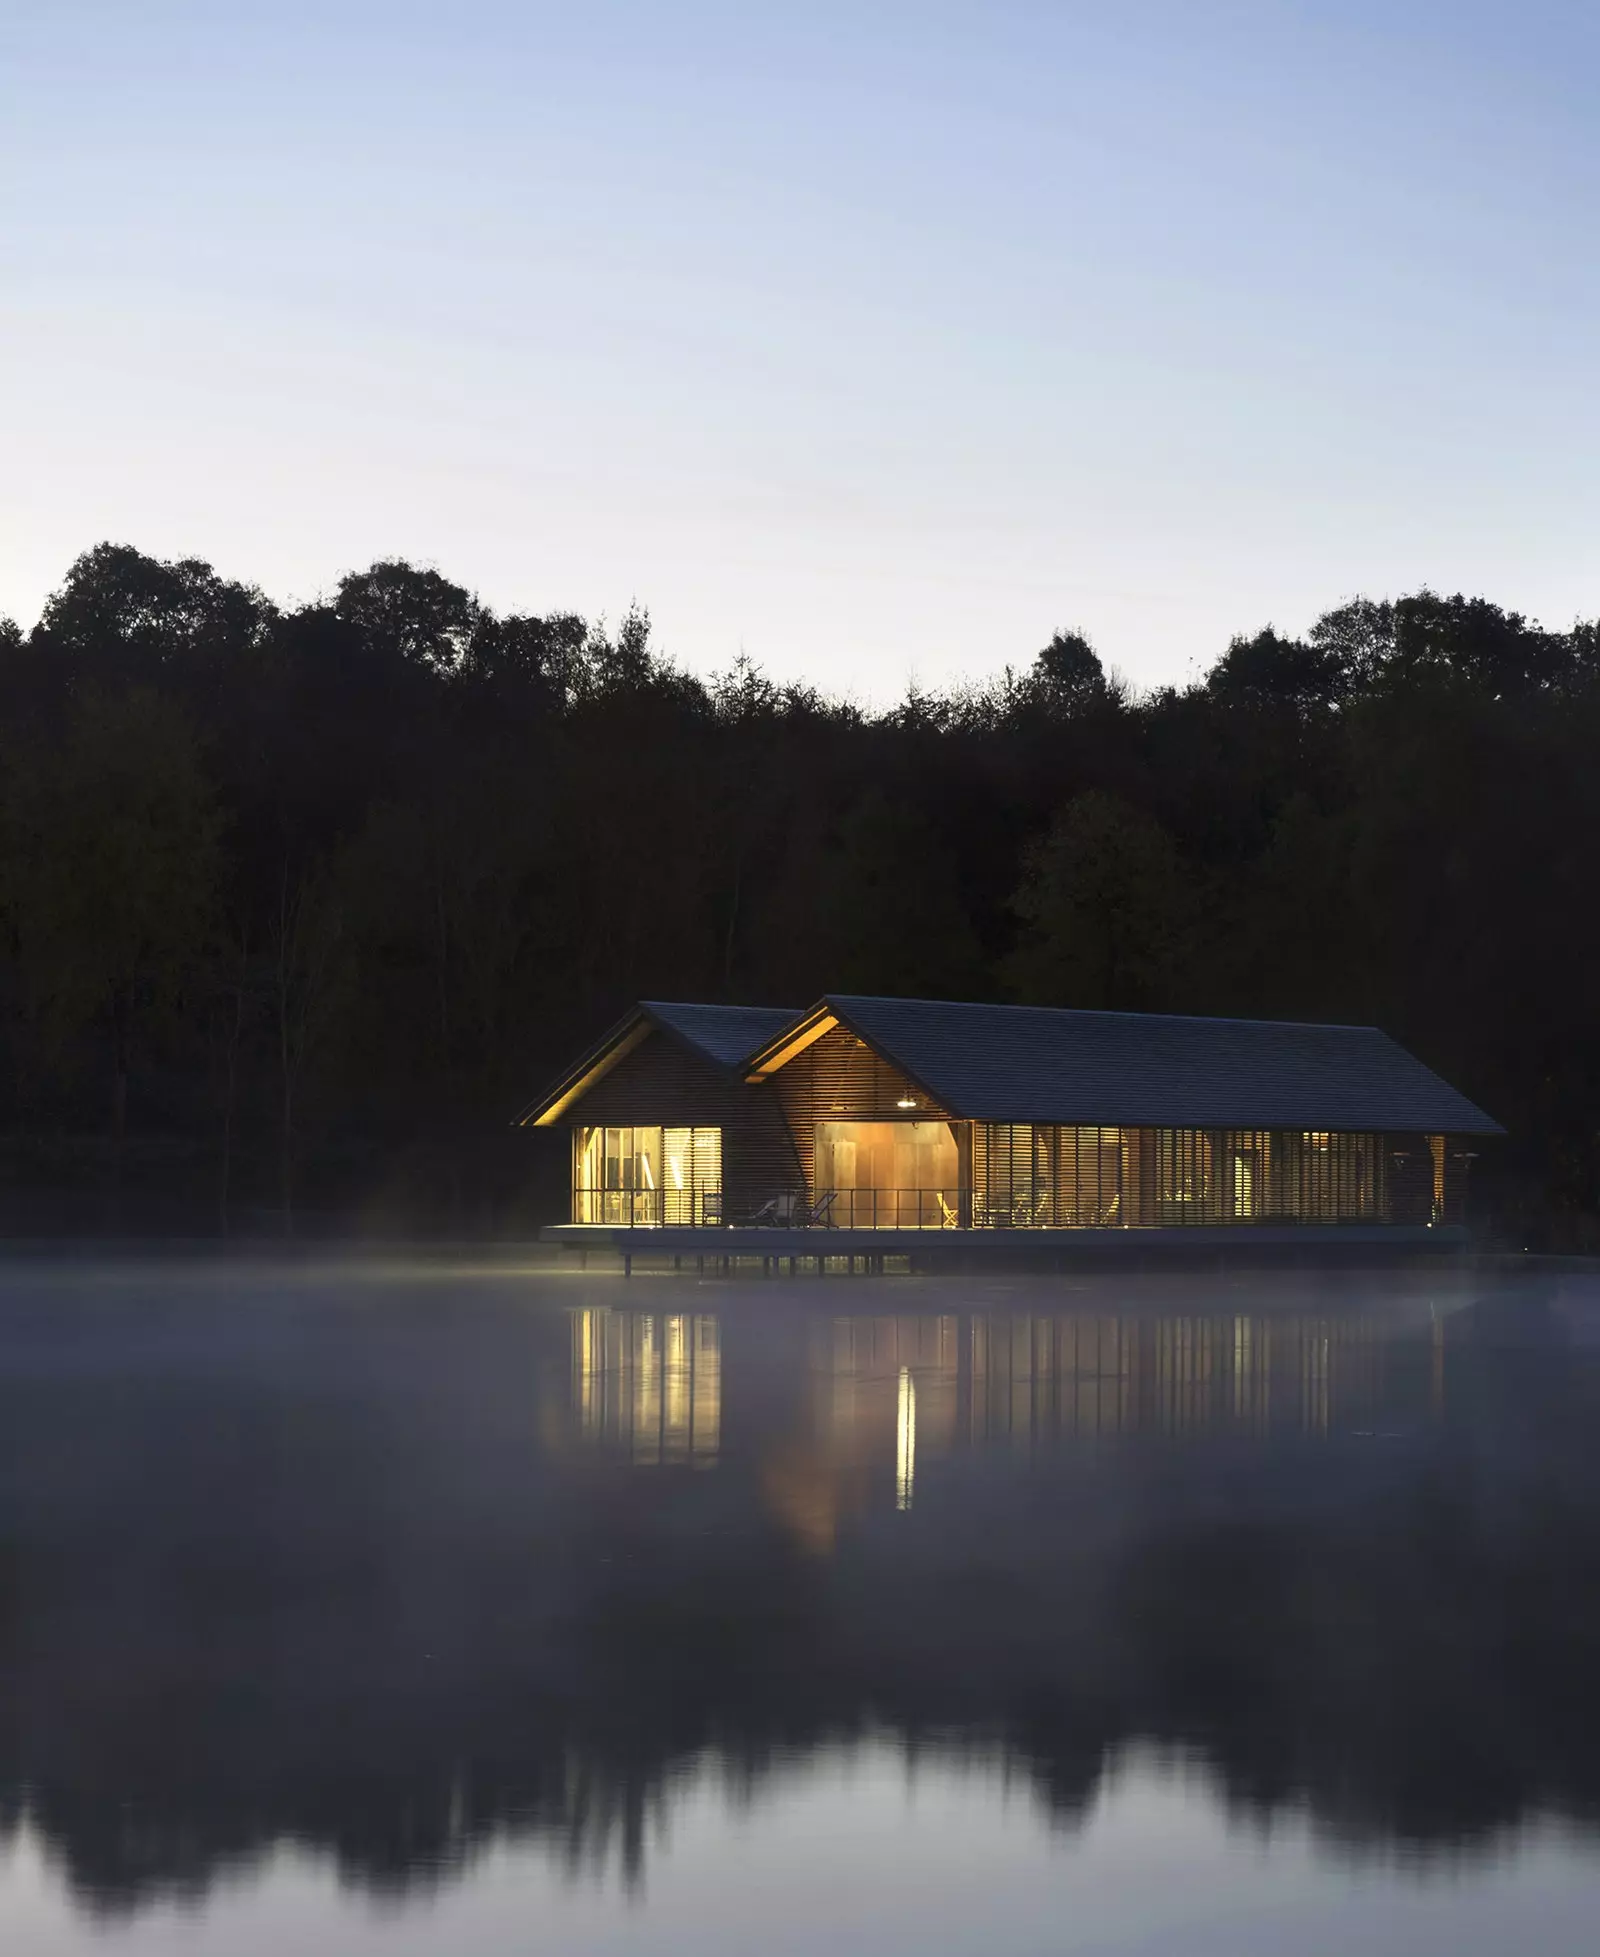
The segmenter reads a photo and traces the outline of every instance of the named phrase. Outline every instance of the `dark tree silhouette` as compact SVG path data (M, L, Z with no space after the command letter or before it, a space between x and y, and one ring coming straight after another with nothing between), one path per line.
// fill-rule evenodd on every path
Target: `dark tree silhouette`
M105 543L79 558L31 631L0 623L0 896L12 959L0 996L11 1183L82 1187L109 1122L94 1080L116 1079L124 1172L152 1204L213 1203L220 1182L240 1210L365 1211L425 1227L478 1226L524 1229L560 1198L561 1164L506 1124L539 1083L630 998L673 995L802 1004L828 986L1379 1021L1507 1122L1512 1140L1478 1169L1479 1195L1507 1231L1593 1241L1600 1205L1600 1028L1591 1009L1600 957L1600 627L1552 631L1484 599L1430 592L1340 604L1295 639L1269 629L1234 639L1195 684L1140 695L1109 673L1081 633L1060 631L1027 666L875 713L767 678L749 659L704 682L666 657L637 605L613 628L568 614L499 616L438 571L389 560L342 579L332 600L284 610L197 560L167 563ZM185 976L106 981L133 904L153 910L148 970ZM64 1037L40 1046L38 1009L49 996ZM154 797L131 831L121 828L136 780ZM86 714L127 730L85 747ZM184 848L154 844L161 824L189 830Z

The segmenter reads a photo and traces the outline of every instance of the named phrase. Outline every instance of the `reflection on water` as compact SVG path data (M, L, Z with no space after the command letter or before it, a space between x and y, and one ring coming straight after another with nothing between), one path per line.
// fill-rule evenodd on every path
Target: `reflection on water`
M908 1366L901 1366L899 1374L899 1383L896 1426L896 1508L902 1511L909 1510L914 1496L916 1432L916 1379Z
M688 1462L701 1467L716 1463L721 1417L720 1327L711 1314L624 1312L590 1308L573 1314L573 1368L574 1398L584 1439L620 1446L639 1466Z
M1033 1450L1120 1436L1324 1436L1438 1418L1443 1409L1447 1331L1456 1300L1409 1298L1404 1315L1267 1310L1199 1315L1099 1312L820 1315L803 1321L801 1339L782 1339L771 1317L736 1317L730 1332L742 1376L773 1374L759 1400L769 1421L767 1482L792 1496L792 1467L803 1450L813 1482L860 1483L867 1462L893 1460L893 1505L904 1512L913 1505L919 1448L924 1465L960 1449ZM601 1306L571 1311L573 1400L582 1437L643 1465L715 1465L721 1440L724 1328L714 1312L687 1314Z
M311 1858L361 1894L490 1896L505 1855L592 1874L583 1895L636 1898L629 1947L746 1947L757 1926L717 1916L721 1862L766 1857L799 1922L862 1843L856 1907L880 1922L912 1858L925 1891L893 1898L908 1950L967 1949L940 1876L990 1842L989 1945L1040 1948L1017 1909L1036 1856L1081 1855L1080 1897L1108 1828L1146 1875L1168 1869L1179 1813L1213 1845L1230 1911L1333 1858L1379 1888L1391 1866L1483 1868L1524 1840L1587 1883L1600 1772L1588 1735L1600 1705L1600 1459L1595 1448L1600 1280L1440 1285L1346 1277L1293 1293L1276 1280L1153 1280L1064 1293L1048 1285L584 1283L196 1272L0 1280L0 1824L19 1852L0 1874L0 1936L37 1892L132 1928L254 1866L265 1910L293 1889L286 1857ZM581 1948L585 1910L546 1880L531 1908ZM403 1908L375 1922L373 1947L439 1947ZM456 1936L464 1955L522 1945L505 1919ZM1275 1829L1242 1859L1226 1847L1244 1822ZM1093 1948L1133 1935L1110 1902ZM1233 1916L1204 1949L1250 1947ZM1385 1915L1365 1947L1402 1947Z

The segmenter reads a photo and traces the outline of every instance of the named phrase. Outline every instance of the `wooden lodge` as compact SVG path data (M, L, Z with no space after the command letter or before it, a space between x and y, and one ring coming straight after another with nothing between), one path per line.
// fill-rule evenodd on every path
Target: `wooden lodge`
M558 1242L643 1244L635 1232L658 1232L661 1247L816 1251L928 1241L925 1232L1010 1233L1009 1243L1153 1242L1157 1233L1200 1230L1215 1240L1338 1238L1461 1240L1473 1141L1502 1132L1490 1118L1376 1028L830 995L807 1010L646 1002L637 1005L520 1118L525 1125L571 1129L569 1220L546 1233Z

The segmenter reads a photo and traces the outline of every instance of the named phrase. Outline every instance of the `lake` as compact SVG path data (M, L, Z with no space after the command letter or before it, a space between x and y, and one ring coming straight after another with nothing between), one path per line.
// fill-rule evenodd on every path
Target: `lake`
M1543 1271L970 1279L622 1279L433 1257L408 1260L14 1262L0 1267L0 1945L8 1953L719 1953L1409 1953L1590 1952L1600 1903L1600 1276Z

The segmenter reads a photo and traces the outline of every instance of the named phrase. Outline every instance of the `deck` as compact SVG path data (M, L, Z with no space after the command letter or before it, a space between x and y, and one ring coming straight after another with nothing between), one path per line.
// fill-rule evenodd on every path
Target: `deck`
M619 1256L628 1270L635 1260L712 1269L759 1260L764 1267L819 1268L866 1259L868 1269L882 1268L884 1259L907 1260L916 1270L982 1270L1022 1265L1057 1270L1082 1265L1238 1261L1328 1261L1332 1258L1460 1254L1469 1244L1463 1227L1370 1224L1206 1226L1156 1228L975 1230L763 1227L626 1226L563 1224L544 1227L539 1240L574 1251Z

